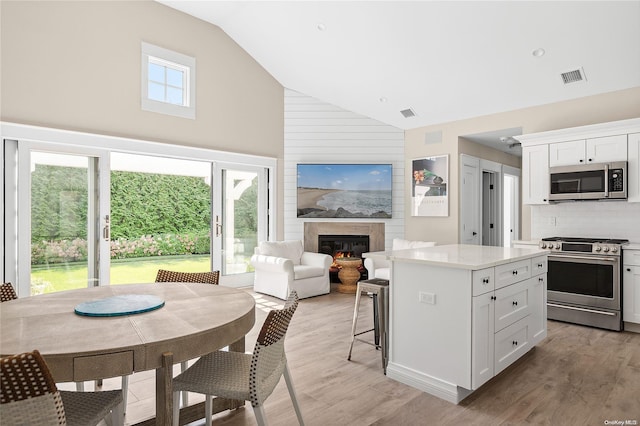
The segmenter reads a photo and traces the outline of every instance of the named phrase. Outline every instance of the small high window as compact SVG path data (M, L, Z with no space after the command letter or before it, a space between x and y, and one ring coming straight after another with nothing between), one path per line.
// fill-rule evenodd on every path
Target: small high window
M149 111L167 114L187 118L195 119L195 58L191 57L156 46L142 42L142 79L141 83L142 89L142 109Z

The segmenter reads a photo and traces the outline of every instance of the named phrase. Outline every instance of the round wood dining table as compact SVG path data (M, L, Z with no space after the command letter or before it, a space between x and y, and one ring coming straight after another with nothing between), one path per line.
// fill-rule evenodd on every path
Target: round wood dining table
M152 369L156 369L156 424L171 424L171 381L173 364L195 358L227 346L232 350L244 351L244 337L255 324L255 300L247 291L209 284L179 283L113 285L66 291L22 298L0 304L0 354L6 356L38 349L44 357L56 382L76 382L121 376ZM159 309L137 314L117 316L95 317L77 315L74 310L77 305L91 301L119 295L152 295L164 300L165 304Z

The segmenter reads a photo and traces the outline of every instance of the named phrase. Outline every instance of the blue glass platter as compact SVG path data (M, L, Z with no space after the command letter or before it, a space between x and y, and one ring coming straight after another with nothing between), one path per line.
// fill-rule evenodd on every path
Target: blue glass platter
M99 317L111 317L138 314L155 310L164 306L164 300L156 296L140 294L130 294L128 295L120 295L81 303L76 306L74 310L75 313L82 316Z

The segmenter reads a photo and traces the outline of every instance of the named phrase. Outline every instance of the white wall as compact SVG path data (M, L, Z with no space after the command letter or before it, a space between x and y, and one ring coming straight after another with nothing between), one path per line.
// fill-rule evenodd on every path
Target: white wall
M385 246L390 249L393 238L404 238L404 187L405 177L404 150L404 132L399 129L299 93L285 88L284 149L284 239L304 239L304 221L357 222L385 222ZM393 202L391 219L300 219L296 217L296 167L297 163L391 163L393 170Z
M632 242L640 243L640 203L629 203L625 201L584 201L580 202L571 202L549 205L531 206L531 239L557 236L564 237L599 237L628 239Z

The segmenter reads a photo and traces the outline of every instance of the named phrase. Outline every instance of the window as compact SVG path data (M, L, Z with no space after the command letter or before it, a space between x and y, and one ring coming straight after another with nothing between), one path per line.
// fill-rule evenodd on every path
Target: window
M143 110L172 115L185 118L195 119L195 58L165 49L142 41L141 49L142 53L142 76L141 87L142 97L141 102Z

